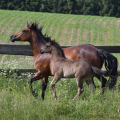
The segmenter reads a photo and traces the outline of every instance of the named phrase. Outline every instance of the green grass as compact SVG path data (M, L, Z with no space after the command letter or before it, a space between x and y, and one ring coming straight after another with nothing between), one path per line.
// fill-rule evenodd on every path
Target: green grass
M61 79L56 85L56 90L58 99L59 100L55 101L52 95L52 91L50 87L50 83L53 78L49 76L49 81L45 96L45 101L36 100L31 94L29 88L27 81L30 79L31 76L30 73L26 79L24 75L19 77L14 74L6 79L6 72L1 72L0 75L0 120L34 120L32 119L39 120L81 120L79 119L85 120L89 119L92 120L103 120L107 119L112 120L120 120L120 114L117 113L117 110L120 109L120 101L119 103L120 95L120 90L119 86L120 82L119 78L115 89L113 93L107 89L102 99L100 95L101 89L101 85L99 81L95 78L95 84L99 87L97 87L95 92L85 84L84 85L84 91L82 95L78 99L74 101L72 100L77 93L77 87L75 79ZM119 32L120 28L120 18L94 16L74 15L61 14L34 12L20 11L16 11L0 10L0 43L19 44L28 44L30 43L17 42L11 43L9 39L12 34L21 31L25 27L27 22L38 22L40 26L44 26L43 31L44 35L46 33L62 45L73 45L82 44L86 43L96 45L120 45L120 39L119 41L120 36ZM29 56L25 57L26 56L18 56L12 55L9 59L9 55L0 55L0 68L6 69L13 68L11 69L20 68L34 68L34 58ZM41 88L41 81L37 81L33 83L34 90L38 93L40 98L42 86ZM120 58L118 54L114 54L118 59L118 63ZM102 25L105 24L105 26ZM79 31L79 33L76 32ZM106 40L105 37L106 34Z
M59 100L55 101L52 95L52 91L50 87L50 82L52 79L52 77L49 78L49 81L45 96L45 100L43 101L38 100L33 97L30 92L28 83L26 82L30 79L29 78L25 78L22 76L16 79L16 75L12 75L14 76L7 78L3 77L6 75L2 75L4 76L0 78L0 119L3 120L8 120L6 119L13 120L21 120L19 119L26 120L34 120L32 119L41 120L39 119L46 120L57 120L55 119L62 120L77 120L81 119L84 120L88 119L93 120L103 120L107 119L112 120L119 120L120 118L120 114L117 113L117 110L120 109L120 104L119 100L120 98L120 94L118 84L117 85L116 90L113 92L106 90L104 97L101 98L100 94L101 88L100 89L100 84L96 79L96 85L98 86L95 92L93 94L93 90L89 88L85 83L84 86L84 91L82 95L76 100L74 101L72 100L76 94L77 92L77 87L75 79L61 79L56 85L56 91L58 99ZM37 81L33 83L34 90L38 93L40 98L41 92L41 81Z
M12 34L20 31L21 30L25 27L27 22L35 22L39 23L39 26L43 26L43 34L47 33L47 34L51 36L52 39L56 39L56 41L62 45L75 45L87 43L85 44L101 45L105 45L103 44L110 45L119 45L120 43L119 39L120 37L119 31L120 29L120 18L108 17L93 16L75 15L64 14L46 13L36 12L18 11L0 10L0 15L1 13L0 20L0 43L19 44L28 44L30 43L19 42L11 43L9 39ZM8 58L10 62L11 62L17 58L18 64L21 62L21 58L26 58L20 55L18 59L15 55L9 58L9 55L0 55L0 62L2 59L2 62L7 62ZM27 61L27 58L25 62L20 66L16 66L19 68L26 68L24 67ZM28 66L29 68L33 68L34 65L31 61L32 65ZM117 55L118 60L119 59L119 55ZM105 26L102 26L104 22ZM31 57L26 57L29 58Z

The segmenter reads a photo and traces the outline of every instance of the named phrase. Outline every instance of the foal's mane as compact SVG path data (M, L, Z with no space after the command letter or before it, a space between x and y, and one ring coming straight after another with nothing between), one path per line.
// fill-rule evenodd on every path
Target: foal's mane
M52 38L48 37L48 36L45 32L45 34L44 36L42 32L43 26L40 26L39 28L38 23L34 22L32 24L32 28L29 23L27 26L29 29L37 30L40 35L44 38L46 42L50 42L48 41Z
M56 40L52 40L50 41L51 45L52 45L59 49L62 55L62 56L66 58L64 54L63 50L60 45L56 42L54 41Z

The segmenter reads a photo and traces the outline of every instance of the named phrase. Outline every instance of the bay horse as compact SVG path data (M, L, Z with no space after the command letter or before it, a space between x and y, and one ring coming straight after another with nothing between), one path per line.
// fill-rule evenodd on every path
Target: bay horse
M58 45L55 41L51 41L50 39L50 43L49 41L44 48L40 50L41 55L42 54L46 53L50 53L52 55L50 68L52 72L53 75L54 73L54 77L50 85L52 89L53 95L53 96L57 101L57 98L55 88L55 84L62 78L76 78L76 80L78 88L78 92L76 96L75 95L74 100L77 99L84 90L83 86L83 82L85 81L89 81L93 77L95 73L101 76L103 75L107 76L109 75L111 71L109 70L105 71L98 69L100 68L94 67L88 62L89 61L83 59L75 60L66 59L66 58L62 49L59 44Z
M42 79L42 93L41 98L44 100L45 91L47 86L48 78L48 76L53 76L52 72L50 70L51 54L41 54L40 55L39 50L43 48L50 39L51 38L47 36L42 34L42 31L43 27L38 27L38 24L36 23L28 24L27 22L27 27L23 28L21 31L14 34L10 36L10 40L11 42L20 41L27 41L30 43L34 56L35 60L34 61L34 68L36 69L37 73L30 79L31 87L32 94L36 97L37 97L37 95L32 89L32 82L37 80ZM91 65L100 69L102 68L104 61L106 69L111 70L112 70L109 79L110 79L109 88L112 89L115 85L117 78L117 72L118 64L116 57L106 51L101 49L97 49L95 46L88 44L82 44L84 45L80 45L67 48L63 48L64 53L66 57L66 58L74 60L80 59L84 59L93 64ZM104 88L107 82L107 81L103 76L101 80L99 75L95 74L95 75L102 83L102 88Z

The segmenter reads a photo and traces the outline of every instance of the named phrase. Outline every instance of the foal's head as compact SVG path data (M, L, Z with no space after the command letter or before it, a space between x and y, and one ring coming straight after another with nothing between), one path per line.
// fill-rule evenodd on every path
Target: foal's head
M64 53L62 49L59 44L54 41L56 40L50 40L46 45L44 48L39 51L42 55L44 53L48 53L52 54L54 50L54 54L55 53L63 57L65 57Z
M39 49L41 50L39 51L41 54L46 53L51 53L52 50L51 45L51 40L50 43L49 41L43 49Z

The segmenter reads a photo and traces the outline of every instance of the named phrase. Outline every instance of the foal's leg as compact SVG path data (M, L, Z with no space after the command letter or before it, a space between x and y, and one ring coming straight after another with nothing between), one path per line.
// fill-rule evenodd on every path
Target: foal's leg
M61 77L55 74L54 78L53 79L53 80L50 85L53 93L53 97L54 97L56 101L57 99L55 88L55 85L58 81L58 79L59 81Z
M76 80L78 88L78 92L76 96L75 96L73 100L77 99L84 90L83 87L83 81L81 80L80 82L80 78L76 78Z
M31 92L36 99L38 96L37 92L36 94L34 90L33 91L32 82L43 78L40 72L38 72L27 82L30 83L30 88Z
M92 85L93 89L96 90L96 87L93 80L93 76L90 80L85 81L89 88L92 83Z
M44 100L45 91L47 87L48 80L48 76L42 79L42 92L41 99Z

